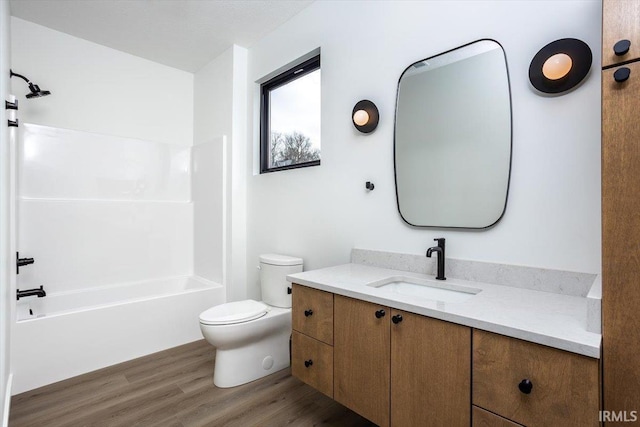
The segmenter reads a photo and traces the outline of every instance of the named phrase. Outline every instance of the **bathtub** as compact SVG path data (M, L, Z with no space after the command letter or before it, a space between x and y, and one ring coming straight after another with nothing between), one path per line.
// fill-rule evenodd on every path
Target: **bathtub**
M16 321L12 330L11 365L14 376L12 394L16 394L131 359L201 339L198 318L199 313L210 307L225 302L226 295L223 286L200 278L184 276L122 284L69 292L51 293L44 298L30 297L20 299L17 303Z

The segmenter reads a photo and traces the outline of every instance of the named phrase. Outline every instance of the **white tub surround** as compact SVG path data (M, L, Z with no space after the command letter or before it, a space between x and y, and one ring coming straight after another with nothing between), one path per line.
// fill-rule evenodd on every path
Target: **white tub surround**
M28 297L18 301L18 315L23 314L23 320L18 320L14 326L12 340L12 369L14 376L13 395L111 365L197 340L202 338L197 320L199 313L212 306L226 301L225 291L221 285L195 277L176 277L168 279L155 280L84 290L48 294L45 298ZM29 309L33 310L33 315L29 317Z
M313 288L363 300L459 324L537 343L595 358L600 358L601 334L589 331L587 318L589 303L588 297L530 289L521 287L459 279L452 277L452 271L448 271L446 281L435 281L431 285L459 286L480 291L463 302L444 302L400 294L392 294L386 289L369 286L392 277L403 277L419 280L434 280L434 276L425 274L361 264L352 263L343 265L305 272L287 276L289 281ZM557 289L567 289L566 284L558 284Z

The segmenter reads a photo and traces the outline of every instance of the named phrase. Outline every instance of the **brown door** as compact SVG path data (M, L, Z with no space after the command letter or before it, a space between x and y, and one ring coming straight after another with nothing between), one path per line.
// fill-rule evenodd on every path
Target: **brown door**
M389 308L370 303L341 296L335 295L334 304L334 396L335 400L382 427L389 426L390 351L390 319Z
M602 109L602 195L603 321L603 355L604 409L608 411L628 411L640 411L640 395L637 390L640 382L640 116L640 62L624 65L630 69L630 77L624 83L615 82L613 75L620 67L602 71L603 104Z
M471 406L470 397L471 328L393 309L392 313L391 338L391 426L451 426L469 426Z

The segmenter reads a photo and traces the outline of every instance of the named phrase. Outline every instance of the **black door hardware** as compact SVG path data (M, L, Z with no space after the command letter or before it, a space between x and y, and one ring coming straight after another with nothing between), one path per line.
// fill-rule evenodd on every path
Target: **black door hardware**
M614 80L619 83L621 83L627 80L630 76L630 69L626 67L621 67L614 72Z
M287 287L287 294L292 294L292 289L291 287Z
M402 322L403 318L402 315L398 314L393 316L392 317L392 321L394 324L398 324L398 323Z
M19 274L19 268L23 266L29 265L35 263L34 258L20 258L19 256L19 252L16 252L16 273Z
M379 319L385 316L385 310L381 309L375 312L375 317Z
M307 309L309 310L305 310L304 313L305 317L308 317L312 315L313 314L313 310L311 309Z
M375 186L373 182L367 181L365 185L366 189L370 191L374 190Z
M313 361L310 359L305 361L304 362L306 368L307 366L307 368L313 365Z
M628 40L624 39L619 41L614 45L613 49L616 56L622 56L628 53L629 51L631 42Z
M11 120L8 120L8 127L18 127L19 125L19 121L17 118L15 121Z
M15 102L6 101L5 99L5 109L18 110L18 100L13 101Z
M518 387L521 392L525 394L530 394L532 390L533 386L532 382L528 379L524 379L519 383Z

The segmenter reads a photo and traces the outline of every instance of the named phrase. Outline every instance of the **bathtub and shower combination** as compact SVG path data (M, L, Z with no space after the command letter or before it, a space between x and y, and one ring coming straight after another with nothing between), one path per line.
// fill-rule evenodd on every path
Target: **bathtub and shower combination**
M20 268L16 283L19 289L44 287L47 296L21 298L17 300L11 347L14 379L12 393L16 394L87 372L200 339L199 312L226 301L225 288L222 284L223 177L211 175L221 171L223 137L193 148L24 124L18 147L17 239L20 255L35 258L34 264Z

